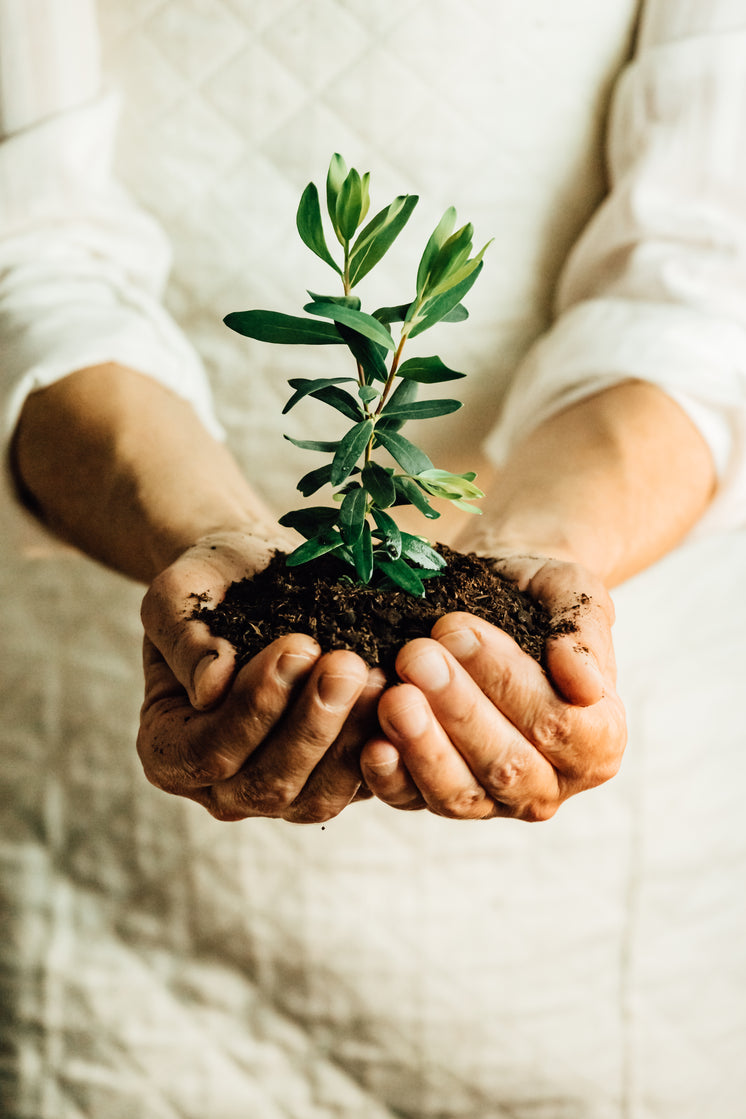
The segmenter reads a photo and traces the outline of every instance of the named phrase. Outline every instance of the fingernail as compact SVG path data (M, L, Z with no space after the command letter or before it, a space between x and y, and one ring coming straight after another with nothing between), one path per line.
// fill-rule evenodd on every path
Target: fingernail
M461 661L469 658L476 651L480 644L479 639L472 629L462 628L445 633L439 640L457 660Z
M451 680L449 667L443 655L437 649L431 649L426 652L422 653L408 664L406 670L406 678L426 690L439 690L447 686Z
M319 678L318 689L321 700L328 707L342 707L349 703L357 694L360 689L360 680L356 677L344 674L337 674L325 673Z
M289 687L295 684L310 668L312 664L312 659L302 655L284 652L278 660L276 671L277 676L282 684Z
M192 693L196 702L200 703L200 686L208 669L215 662L219 655L217 650L211 650L200 659L195 668L192 675Z

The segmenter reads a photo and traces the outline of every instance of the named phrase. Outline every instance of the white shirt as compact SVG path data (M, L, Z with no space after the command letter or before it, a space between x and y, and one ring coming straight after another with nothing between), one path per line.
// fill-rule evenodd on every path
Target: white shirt
M654 1L646 5L636 58L618 81L609 123L607 149L611 191L572 250L557 288L554 325L526 354L509 382L504 408L497 388L488 451L499 464L519 436L565 405L630 377L656 382L679 401L707 439L717 467L720 490L701 527L746 523L746 194L746 5L738 0ZM94 13L88 0L55 5L54 0L0 0L0 342L2 357L1 409L7 439L28 392L73 370L111 359L146 372L190 400L209 427L219 432L201 360L160 302L169 266L169 249L158 226L124 194L112 173L112 151L117 115L116 99L101 90ZM494 266L502 268L499 228Z

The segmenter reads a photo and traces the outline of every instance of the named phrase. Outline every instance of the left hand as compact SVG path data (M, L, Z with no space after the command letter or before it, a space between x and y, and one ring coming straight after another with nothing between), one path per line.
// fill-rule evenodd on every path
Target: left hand
M531 821L549 820L567 797L606 781L617 772L626 741L625 715L615 688L616 671L611 634L614 612L610 597L600 580L576 564L545 557L510 555L497 562L498 569L548 608L553 626L569 619L571 631L548 639L545 671L503 631L467 613L454 613L440 618L429 637L412 641L401 650L395 667L403 683L383 693L377 710L383 734L367 742L360 763L368 788L381 800L398 809L426 808L438 815L466 820L506 816Z

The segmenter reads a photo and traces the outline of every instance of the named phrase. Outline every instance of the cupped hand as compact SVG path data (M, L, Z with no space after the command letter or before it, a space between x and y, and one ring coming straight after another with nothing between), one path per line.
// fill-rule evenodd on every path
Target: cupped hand
M532 821L548 820L568 797L606 781L617 772L626 742L625 713L615 688L616 671L611 634L614 612L610 597L600 581L579 565L543 557L512 555L495 562L498 569L548 608L554 633L546 643L546 671L501 630L469 614L453 613L438 620L429 638L415 640L402 649L395 665L402 684L383 693L377 710L383 734L374 736L364 747L360 765L368 787L380 799L398 809L426 808L444 817L470 819L506 816Z
M377 726L376 706L385 678L350 651L339 650L323 655L314 639L299 633L277 639L237 672L233 648L227 641L212 636L204 622L192 618L195 606L218 604L231 582L253 574L266 564L276 544L240 532L205 537L182 555L154 581L143 601L145 693L137 748L148 780L163 790L197 801L219 820L235 820L259 816L279 817L296 822L320 822L336 815L350 802L370 795L362 783L359 762L360 747Z

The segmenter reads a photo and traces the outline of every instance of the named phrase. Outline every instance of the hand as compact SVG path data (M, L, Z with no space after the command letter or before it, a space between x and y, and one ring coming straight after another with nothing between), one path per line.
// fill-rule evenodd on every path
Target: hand
M607 781L619 768L626 738L624 711L615 689L615 664L611 637L614 609L604 585L581 567L564 561L517 555L502 559L495 565L548 608L554 629L570 629L548 639L545 671L501 630L471 615L457 612L438 619L430 638L414 640L401 650L395 666L403 684L384 693L377 708L383 734L368 741L361 756L361 770L372 793L390 805L402 809L424 808L450 818L473 819L507 816L531 821L548 820L569 796Z
M271 644L236 673L233 646L212 636L204 623L190 618L196 604L219 603L231 582L252 574L266 563L275 545L239 532L206 537L191 548L154 581L143 602L145 695L137 747L148 780L163 790L195 800L221 821L258 816L280 817L297 822L320 822L336 815L350 802L370 795L361 782L359 748L376 726L376 705L385 681L382 672L369 670L360 657L342 649L323 655L314 639L301 634L286 635Z

